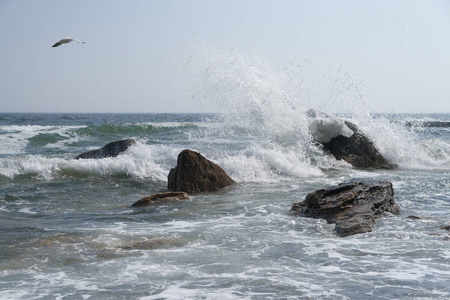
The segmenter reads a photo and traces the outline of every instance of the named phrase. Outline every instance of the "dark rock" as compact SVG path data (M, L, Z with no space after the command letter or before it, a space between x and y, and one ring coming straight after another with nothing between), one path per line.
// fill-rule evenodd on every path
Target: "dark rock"
M110 143L109 143L103 147L95 150L85 152L75 157L75 159L89 159L93 158L96 159L108 157L115 157L119 155L121 153L125 151L131 146L136 144L135 140L131 139L126 139L124 140L115 141Z
M411 215L406 218L413 220L419 220L423 218L420 217Z
M357 126L345 120L345 124L354 132L351 136L347 137L340 135L323 144L324 150L329 151L336 159L345 161L349 163L353 166L359 168L393 169L397 166L386 161L386 160L375 147L373 143L357 128Z
M183 192L163 192L165 193L160 193L145 197L137 201L131 205L131 207L135 207L146 206L156 204L181 200L189 200L189 196L187 193Z
M440 226L439 228L445 230L450 231L450 225L442 225L444 226Z
M387 181L361 180L355 180L342 183L337 186L326 189L321 189L307 195L304 201L293 204L291 211L300 216L326 219L330 223L334 223L336 233L341 237L372 231L376 219L386 211L396 214L400 213L399 207L393 200L394 191L391 182Z
M212 192L217 191L227 186L234 184L234 182L225 172L221 167L205 158L200 153L190 150L184 150L178 155L177 166L171 169L168 176L168 190L181 191L191 194L206 192Z

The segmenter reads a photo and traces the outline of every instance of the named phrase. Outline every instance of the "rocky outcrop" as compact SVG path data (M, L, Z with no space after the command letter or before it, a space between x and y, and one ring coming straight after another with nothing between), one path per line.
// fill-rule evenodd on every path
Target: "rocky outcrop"
M131 146L136 144L136 141L132 139L125 139L123 140L115 141L107 144L103 147L98 149L85 152L75 157L75 159L96 159L110 157L115 157L125 151Z
M206 192L212 192L217 191L227 186L234 184L234 182L225 172L221 167L205 158L200 153L190 150L183 150L178 156L176 167L171 169L168 176L168 189L174 191L182 191L191 194Z
M160 193L145 197L137 201L130 206L133 207L138 207L151 205L182 200L189 200L189 196L187 193L183 192L163 192L165 193Z
M391 182L387 181L361 180L355 180L342 183L337 186L326 189L321 189L308 194L303 202L294 203L290 211L300 216L326 219L330 223L334 223L336 234L342 237L372 231L376 219L386 211L395 214L400 214L399 206L393 200L394 192Z
M347 121L345 121L346 126L354 132L350 137L340 135L331 139L329 142L322 144L324 149L332 154L336 159L345 161L355 167L360 168L391 169L396 168L396 165L389 163L380 153L373 144L357 127L357 126Z
M384 158L369 139L360 131L356 125L342 119L329 113L315 109L311 109L307 111L307 115L310 119L308 128L315 142L323 145L323 149L333 155L336 159L345 161L357 168L374 168L391 169L397 167L389 163Z

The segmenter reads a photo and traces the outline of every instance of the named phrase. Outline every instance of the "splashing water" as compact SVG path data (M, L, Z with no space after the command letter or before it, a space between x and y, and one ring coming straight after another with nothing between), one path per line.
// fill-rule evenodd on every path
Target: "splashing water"
M245 134L253 138L253 144L246 149L246 154L240 153L239 160L242 165L242 155L257 157L266 163L269 168L288 175L301 176L318 175L322 170L346 167L344 163L338 162L321 151L314 143L309 129L312 121L306 112L311 108L323 110L330 113L336 113L357 125L374 143L379 150L387 159L403 168L448 168L450 164L450 152L447 141L422 141L417 132L395 123L386 116L373 114L370 105L364 98L363 87L364 80L355 79L351 71L345 69L342 63L337 63L331 59L316 63L309 61L292 61L285 68L270 63L257 56L248 56L235 49L221 51L209 45L201 44L189 48L189 70L195 73L189 75L195 88L193 95L199 102L213 104L222 115L224 124L220 130L225 134ZM305 170L292 173L292 169ZM292 168L282 167L289 164ZM217 132L212 133L217 137Z

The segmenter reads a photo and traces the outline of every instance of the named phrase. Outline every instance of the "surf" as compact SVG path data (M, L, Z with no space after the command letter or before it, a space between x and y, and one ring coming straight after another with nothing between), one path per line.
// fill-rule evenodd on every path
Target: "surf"
M356 124L374 143L377 149L392 163L404 169L450 169L450 149L448 140L423 139L419 131L404 124L395 123L391 115L374 113L365 95L363 86L364 78L359 78L346 68L343 62L331 58L318 62L294 59L285 65L278 65L256 55L248 55L241 50L217 48L212 45L200 43L190 45L188 52L188 73L191 80L193 98L202 104L215 107L222 117L221 133L217 131L209 133L211 138L226 133L237 136L241 133L245 133L251 141L247 148L236 154L236 164L244 164L246 156L250 165L255 159L259 159L266 169L282 174L301 177L320 174L325 170L349 168L346 164L338 161L323 152L315 143L311 127L317 119L307 115L309 110L314 110L334 114L338 117ZM304 170L294 172L291 169Z

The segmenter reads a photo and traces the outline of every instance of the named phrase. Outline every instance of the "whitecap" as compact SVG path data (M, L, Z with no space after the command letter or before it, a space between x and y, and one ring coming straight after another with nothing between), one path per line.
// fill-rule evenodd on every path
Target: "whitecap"
M68 139L52 144L45 145L48 147L60 147L64 144L69 142L78 141L79 137L72 136L74 130L85 127L87 126L52 126L30 125L11 125L9 126L0 126L0 143L2 146L0 149L0 154L21 154L25 152L25 149L28 144L30 139L42 133L49 134L57 134Z

